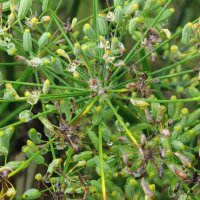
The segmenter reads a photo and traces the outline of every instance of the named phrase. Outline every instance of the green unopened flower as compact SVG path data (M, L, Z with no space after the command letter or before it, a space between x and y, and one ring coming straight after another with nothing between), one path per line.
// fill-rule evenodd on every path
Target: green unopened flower
M26 52L28 52L32 50L32 39L31 34L29 29L25 29L24 33L23 34L23 47Z
M50 82L47 78L47 81L46 79L43 85L43 89L42 87L43 94L47 94L49 92L50 86Z
M90 24L89 25L88 23L84 25L83 30L85 34L89 39L94 40L95 40L95 32L93 28L92 28Z

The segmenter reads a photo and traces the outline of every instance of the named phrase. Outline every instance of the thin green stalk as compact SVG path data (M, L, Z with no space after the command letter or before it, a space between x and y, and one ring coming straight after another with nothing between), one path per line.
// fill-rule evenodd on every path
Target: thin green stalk
M17 115L22 111L30 107L30 105L26 104L24 104L20 106L19 105L17 109L13 110L13 112L11 112L8 114L7 114L5 118L0 121L0 127L1 127L6 124L11 120L15 118L16 114Z
M9 63L1 62L0 63L0 68L1 66L5 67L3 66L7 66L11 65L9 66L14 65L23 65L23 63L17 62L9 62L11 63L7 62Z
M46 111L42 113L38 113L38 114L33 116L32 119L33 120L39 118L41 116L42 116L52 113L56 112L56 110L50 110ZM19 121L14 123L0 128L0 130L3 130L10 127L15 127L21 124L27 123L25 122Z
M103 136L102 125L102 123L100 123L99 126L99 132L98 130L99 134L99 154L100 164L100 168L101 180L102 192L103 200L106 200L107 199L106 190L105 178L104 171L104 166L103 151L102 136Z
M161 72L172 69L175 67L188 61L196 58L199 57L199 54L195 54L191 56L180 61L168 66L164 67L162 67L162 68L148 74L148 75L152 76L150 75L154 75Z
M116 110L113 106L110 100L108 99L106 99L106 101L110 108L113 112L119 122L126 132L126 133L132 141L135 146L139 149L140 152L141 150L141 148L139 144L135 138L132 134L130 130L126 127L126 125L119 114L118 114Z
M81 109L77 114L69 123L72 124L79 118L83 117L84 116L90 111L92 107L96 102L98 100L98 96L93 97L95 98L89 100Z
M168 100L152 99L146 99L138 98L134 98L134 100L140 100L151 103L164 103L162 104L169 103L177 103L182 102L180 103L193 102L199 102L200 100L200 96L197 97L189 98L182 99ZM130 97L126 97L124 98L125 97L119 99L124 99L129 100L132 98Z
M98 15L98 0L93 0L93 21L96 38L96 40L97 42L99 38L98 23L97 19Z
M15 81L5 80L2 82L7 83L12 83L14 85L21 85L26 86L37 87L41 87L44 85L42 84L33 83L27 82L21 82ZM85 91L89 91L91 90L83 88L79 88L64 86L50 85L51 90L52 89L67 90L76 90Z
M64 30L64 28L60 25L57 15L55 15L55 13L51 10L50 9L50 13L52 17L59 29L60 29L61 33L70 47L71 49L72 51L73 49L73 45L71 41Z
M195 73L195 71L193 70L188 70L184 71L176 73L166 75L152 78L148 79L147 82L151 81L152 80L157 80L155 79L159 80L166 79L178 76L186 74Z

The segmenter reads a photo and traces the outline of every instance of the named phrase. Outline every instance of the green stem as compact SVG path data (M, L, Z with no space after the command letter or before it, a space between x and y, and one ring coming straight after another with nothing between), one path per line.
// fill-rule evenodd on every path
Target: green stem
M118 114L116 110L113 106L110 100L108 99L106 99L106 101L110 108L113 112L119 122L126 132L129 137L132 141L135 146L141 151L141 148L139 144L135 138L132 134L131 132L126 126L120 115Z
M56 110L49 110L47 111L46 111L42 113L38 113L38 114L33 116L32 119L32 120L35 119L40 118L38 117L42 116L52 113L56 112ZM0 129L1 130L3 130L10 127L14 127L19 125L22 124L27 123L25 122L20 121L16 122L12 124L5 126L1 128Z
M102 192L103 200L106 200L107 199L106 192L105 176L104 173L104 166L103 151L102 136L103 136L102 125L102 123L100 123L99 126L99 132L98 130L99 134L99 151L100 167L101 178Z

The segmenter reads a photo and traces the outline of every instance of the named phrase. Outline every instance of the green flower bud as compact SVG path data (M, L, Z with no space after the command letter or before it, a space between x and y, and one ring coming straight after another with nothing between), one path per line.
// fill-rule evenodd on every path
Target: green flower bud
M35 180L40 181L44 180L43 179L42 174L38 173L35 175Z
M81 47L79 43L77 41L74 45L74 50L73 48L74 52L74 54L77 58L81 53Z
M103 35L104 36L108 34L109 30L108 24L105 16L103 15L99 15L97 18L97 22L98 28L100 35Z
M196 97L200 96L200 91L195 87L192 86L187 89L187 90L190 96L192 97Z
M114 18L115 22L119 24L122 20L123 18L123 10L121 6L117 6L114 12Z
M38 22L38 18L34 17L31 19L31 26L32 30L36 30L37 28Z
M51 65L53 69L56 74L63 74L64 68L63 70L63 66L60 60L56 58L52 57L51 61Z
M23 34L23 47L26 52L28 52L32 50L32 38L30 32L30 30L29 29L25 29L24 33Z
M124 15L127 17L131 16L132 14L138 10L139 6L139 4L134 2L134 1L130 3L125 7L124 8Z
M190 37L192 33L192 29L193 25L190 21L190 23L187 23L184 27L182 33L182 37L181 41L184 45L188 45L190 41Z
M15 21L15 16L14 12L10 12L12 13L8 16L8 26L11 27Z
M47 78L47 81L46 79L43 85L43 89L42 87L43 94L47 94L49 92L50 86L50 82Z
M49 32L45 32L45 34L44 32L38 41L38 44L40 48L41 48L48 44L49 40L51 36L51 33Z
M114 37L113 36L111 43L111 50L113 54L117 54L119 51L118 45L119 43L118 38Z
M89 25L88 23L84 25L83 30L85 34L89 39L94 40L95 40L95 32L93 28L92 28L90 24Z

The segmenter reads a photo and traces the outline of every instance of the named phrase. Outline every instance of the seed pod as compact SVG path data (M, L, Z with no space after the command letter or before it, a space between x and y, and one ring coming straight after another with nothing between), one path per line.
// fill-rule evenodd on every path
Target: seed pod
M189 112L187 108L183 108L181 111L182 116L180 124L182 127L186 127L184 126L186 125L188 120Z
M74 45L74 50L73 48L74 54L77 58L81 53L81 47L79 43L77 41Z
M156 123L160 123L163 118L166 111L167 110L165 106L161 105L156 117Z
M15 16L14 12L11 12L9 16L8 17L8 26L11 27L15 21Z
M45 34L44 32L38 41L38 44L40 48L41 48L48 44L49 40L51 36L51 33L49 32L45 32Z
M10 140L13 134L14 130L14 129L15 128L12 127L8 128L4 131L0 131L0 155L4 155L7 156L9 151L10 144Z
M108 34L109 30L108 24L105 16L104 15L100 15L100 13L97 18L97 24L100 35L103 35L104 36Z
M28 110L26 110L22 111L19 115L19 118L21 122L27 122L31 120L33 116L32 112Z
M168 8L170 9L166 9L159 19L158 21L161 22L168 19L175 11L175 9L173 8Z
M60 56L61 56L69 60L71 59L69 57L66 51L65 53L65 50L61 49L57 49L56 53Z
M182 132L182 126L180 125L176 125L174 128L174 130L171 135L171 140L177 139L177 138Z
M30 32L30 30L29 29L25 29L24 33L23 34L23 47L26 52L28 52L32 50L32 38Z
M90 24L89 25L88 23L84 25L83 30L85 34L88 38L88 39L95 40L95 32L93 28L92 28Z
M186 147L185 146L181 141L177 140L173 140L171 143L172 147L177 150L184 150Z
M50 175L51 174L58 168L59 168L62 162L62 159L60 158L56 158L58 159L54 159L49 165L47 171Z
M34 105L38 102L39 98L40 92L36 91L34 91L31 93L28 91L26 91L25 94L24 94L27 99L27 102L32 105Z
M36 30L37 28L38 22L38 18L34 17L31 19L31 28L32 30Z
M165 136L161 137L161 140L160 140L163 147L165 151L170 151L171 153L171 146L169 138Z
M139 107L143 110L150 105L148 104L150 103L140 100L130 99L132 100L130 100L133 105Z
M180 116L180 114L183 107L183 103L181 102L177 103L175 103L176 107L175 105L175 111L173 116L172 117L173 120L175 121L179 119L180 119L181 114Z
M119 44L118 38L114 37L113 36L111 43L111 50L113 54L118 54L119 50L118 49L118 42Z
M42 10L43 12L47 12L48 11L50 6L51 0L43 0L42 6Z
M56 74L63 74L64 68L63 70L63 66L60 60L56 58L52 57L51 60L51 65L53 69Z
M196 97L200 96L200 91L196 88L192 86L187 89L187 90L190 96L192 97Z
M189 130L183 133L183 134L178 137L178 140L184 143L188 143L189 142L193 139L194 139L196 135L195 131L191 130Z
M90 160L88 159L92 158L92 156L93 152L89 151L85 151L83 152L82 152L79 154L74 155L72 159L73 159L73 162L77 162L83 160Z
M192 132L193 130L196 134L196 135L200 134L200 124L197 124L196 126L192 128Z
M46 79L43 85L43 89L42 87L43 94L47 94L49 92L50 86L50 82L47 78L47 81Z
M32 188L28 190L22 195L22 199L31 200L40 198L41 194L41 193L38 189Z
M41 138L42 138L41 134L37 132L34 128L31 128L28 133L29 138L36 144L40 144L42 142Z
M139 4L134 1L128 4L128 5L124 7L124 13L125 17L129 17L130 16L135 12L138 10L139 6Z
M48 130L53 131L54 130L54 126L53 125L47 118L48 117L42 116L40 116L39 119L42 123Z
M135 192L138 186L138 184L137 180L131 177L129 177L128 179L127 177L125 188L124 186L125 190L125 194L127 199L132 199L132 198L135 194Z
M82 50L84 55L88 57L89 59L93 59L96 58L98 51L96 48L96 46L92 43L85 43L87 44L83 44L81 47L81 51Z
M50 16L43 16L41 19L42 24L45 25L46 24L51 20Z
M122 21L123 17L123 10L121 6L117 6L115 9L114 15L114 19L117 24L118 24Z
M134 35L135 32L137 27L137 23L135 19L136 18L132 18L129 23L129 33L132 35Z
M190 41L190 36L191 38L193 24L190 22L186 24L183 29L182 33L182 37L181 41L184 45L188 45Z
M18 19L23 19L27 16L28 12L32 5L32 0L20 0L20 3L18 13Z
M189 114L187 124L185 125L189 126L194 123L196 123L196 122L200 117L200 108L196 110Z
M158 112L160 109L160 103L158 103L152 102L151 105L151 110L154 117L156 117ZM155 99L157 98L153 98L151 99Z

